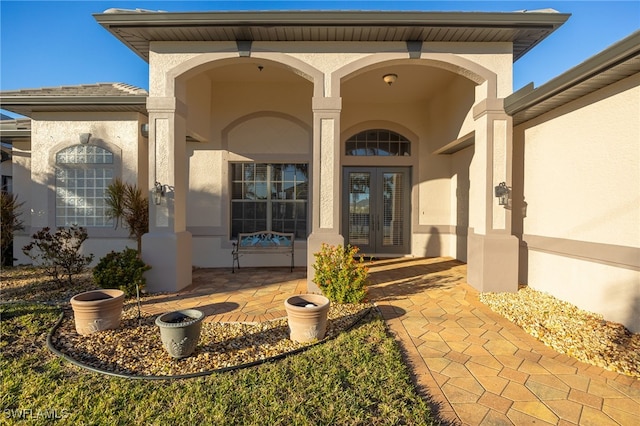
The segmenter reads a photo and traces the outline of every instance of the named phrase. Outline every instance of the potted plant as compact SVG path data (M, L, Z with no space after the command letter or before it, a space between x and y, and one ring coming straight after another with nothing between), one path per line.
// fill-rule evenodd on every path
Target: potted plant
M184 309L163 314L157 317L155 323L159 327L162 342L169 355L177 359L187 357L193 353L199 341L202 324L205 315L202 311L194 309Z
M290 333L290 339L297 342L308 342L316 340L321 340L325 337L328 316L328 312L330 307L330 301L326 296L315 294L303 294L290 297L285 300L285 305Z
M324 295L312 294L306 294L293 296L285 300L285 307L287 314L291 340L305 342L323 339L325 335L329 308L331 302L338 303L359 303L363 301L366 295L366 280L369 273L362 257L356 258L359 248L352 246L334 246L323 243L319 252L314 254L315 262L313 266L315 271L314 280Z
M74 312L75 326L78 333L84 335L107 329L114 329L119 328L125 293L117 289L104 289L85 292L76 295L71 298L71 304Z

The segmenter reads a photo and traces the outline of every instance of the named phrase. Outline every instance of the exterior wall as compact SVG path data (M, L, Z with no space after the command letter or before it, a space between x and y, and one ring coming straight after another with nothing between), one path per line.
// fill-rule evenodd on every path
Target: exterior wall
M13 177L12 164L11 160L7 160L0 163L0 176L5 177Z
M18 259L15 264L28 263L32 261L22 254L21 248L29 242L32 234L45 226L55 229L55 153L64 148L79 144L79 133L91 133L90 143L105 147L111 150L119 160L116 165L116 174L126 181L135 183L142 188L146 188L146 145L140 133L141 124L146 122L146 117L136 113L33 113L31 144L15 144L14 149L14 190L22 200L28 200L24 207L25 230L14 240L14 256ZM84 253L94 253L96 262L110 250L120 250L127 246L135 249L135 241L127 238L128 233L122 229L115 230L111 227L99 228L88 228L89 236L83 247Z
M201 75L191 78L187 87L187 93L186 97L189 105L189 113L187 117L187 127L189 130L188 135L195 137L199 140L206 141L210 140L211 135L210 122L212 104L211 99L211 80L205 75Z
M13 263L16 265L23 263L31 263L30 259L23 256L21 248L28 244L30 240L30 234L32 204L31 187L32 187L30 170L31 168L31 141L15 141L12 146L12 159L11 163L13 176L13 193L17 195L19 202L23 203L20 210L22 213L19 219L23 221L24 230L14 232L13 249L13 255L17 260Z
M640 332L640 188L640 157L637 150L640 137L640 75L635 75L515 128L514 139L519 158L516 164L523 164L523 173L516 178L523 190L515 192L514 211L514 227L522 236L520 278L533 288L550 293L584 309L602 314L607 319L623 323L634 332Z
M451 207L451 223L455 227L452 236L454 247L451 256L466 263L467 259L467 244L469 221L469 202L470 174L469 169L474 153L474 147L471 146L457 152L451 156L452 166L452 175L450 191Z

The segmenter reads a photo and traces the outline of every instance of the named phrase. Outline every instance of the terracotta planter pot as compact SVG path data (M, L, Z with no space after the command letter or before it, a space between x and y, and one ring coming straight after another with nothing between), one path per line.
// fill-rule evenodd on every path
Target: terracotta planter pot
M124 297L124 292L117 289L103 289L80 293L72 297L70 301L73 309L76 329L79 334L84 335L107 329L117 329L119 326L123 307Z
M304 294L290 297L285 300L285 307L288 317L288 322L290 333L290 339L297 342L308 342L323 339L326 332L327 320L330 303L329 299L324 296L316 294Z
M156 318L155 324L159 327L162 342L169 355L177 359L186 357L192 354L198 344L203 320L205 316L203 312L195 309L184 309L163 314Z

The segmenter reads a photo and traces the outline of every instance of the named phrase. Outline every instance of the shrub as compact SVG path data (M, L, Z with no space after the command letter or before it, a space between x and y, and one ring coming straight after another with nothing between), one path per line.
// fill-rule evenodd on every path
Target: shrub
M23 253L45 269L45 273L50 276L53 280L59 284L63 284L63 278L67 276L67 283L71 284L73 275L81 273L93 259L94 255L90 254L85 256L80 253L81 244L89 237L85 228L74 225L67 229L61 227L53 234L50 233L50 228L46 227L32 235L33 242L23 247Z
M359 248L349 245L345 247L341 245L335 246L323 243L319 252L314 253L315 261L313 267L315 271L314 280L325 296L335 303L358 303L363 301L366 295L366 282L368 274L368 269L364 263L364 259L361 255L356 259Z
M13 262L13 236L15 231L24 229L23 221L18 218L23 213L18 210L25 203L17 201L18 196L4 191L0 191L0 206L1 216L0 221L1 225L0 229L1 263L4 266L10 266Z
M93 271L94 278L98 285L103 288L117 288L123 291L128 298L136 295L136 284L141 290L145 286L146 280L142 274L151 268L143 262L138 256L137 250L127 248L121 252L112 251L102 258L100 260Z

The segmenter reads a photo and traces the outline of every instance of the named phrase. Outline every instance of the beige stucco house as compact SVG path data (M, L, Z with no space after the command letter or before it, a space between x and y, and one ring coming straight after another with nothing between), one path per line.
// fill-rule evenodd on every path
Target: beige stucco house
M1 92L1 108L31 117L30 138L13 139L13 190L27 202L28 229L14 241L21 248L35 228L80 223L91 232L85 248L99 256L133 243L105 220L102 190L116 176L149 190L151 225L143 240L143 259L151 265L147 284L151 291L176 291L190 285L192 267L231 268L232 239L240 232L270 230L295 233L296 266L306 265L311 289L313 254L323 242L356 244L369 256L449 256L468 263L468 282L481 291L515 291L524 282L640 331L640 123L640 34L635 34L543 86L512 92L512 64L565 22L570 15L549 11L500 13L360 12L276 12L174 13L109 10L94 19L149 63L149 92L119 83ZM246 256L243 266L287 265L290 260L280 254ZM154 192L158 182L163 193L156 204ZM496 188L507 188L504 197L496 197Z

